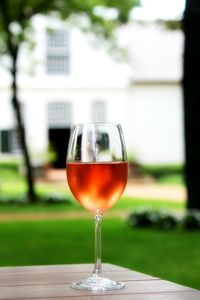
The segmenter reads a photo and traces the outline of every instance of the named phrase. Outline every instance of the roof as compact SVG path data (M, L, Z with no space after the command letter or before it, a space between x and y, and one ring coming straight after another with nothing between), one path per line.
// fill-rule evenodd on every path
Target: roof
M160 82L171 83L180 81L182 77L182 62L183 44L184 40L182 30L172 30L168 29L163 25L154 22L148 22L143 24L135 22L124 27L121 32L123 43L127 44L128 48L128 53L133 73L133 82L142 83L146 82L151 83Z

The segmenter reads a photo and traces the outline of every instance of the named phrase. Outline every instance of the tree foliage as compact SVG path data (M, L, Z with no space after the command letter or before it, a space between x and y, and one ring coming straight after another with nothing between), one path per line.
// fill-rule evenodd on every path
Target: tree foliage
M57 11L58 16L64 19L68 19L71 15L87 16L94 29L95 28L100 28L105 34L108 27L113 27L118 25L121 23L126 23L128 20L130 12L134 6L139 5L139 0L122 0L124 1L116 0L89 0L85 1L79 0L54 0L50 1L40 0L0 0L0 30L3 35L0 39L7 51L9 50L8 43L8 33L12 34L12 42L16 45L26 38L25 32L26 28L30 25L30 21L32 17L38 14L50 14ZM115 17L109 20L103 12L109 9L115 10ZM101 11L103 13L97 13Z

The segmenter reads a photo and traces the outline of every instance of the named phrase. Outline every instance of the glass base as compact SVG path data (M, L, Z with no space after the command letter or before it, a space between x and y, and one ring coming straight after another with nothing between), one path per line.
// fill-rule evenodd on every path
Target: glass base
M125 287L124 283L120 282L116 282L102 276L94 275L83 281L77 282L71 284L71 287L75 289L86 290L97 291L116 290L117 290L121 289Z

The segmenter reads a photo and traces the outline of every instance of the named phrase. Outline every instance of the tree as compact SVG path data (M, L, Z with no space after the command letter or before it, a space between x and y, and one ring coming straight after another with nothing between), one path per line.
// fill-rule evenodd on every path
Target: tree
M26 141L26 132L23 125L18 95L18 90L17 79L19 67L18 64L18 58L22 43L28 42L28 37L27 32L31 24L31 18L38 14L49 14L53 12L57 12L61 18L66 19L73 15L81 15L87 17L90 25L88 29L92 30L106 38L111 37L113 31L119 24L127 22L131 9L138 4L138 0L117 0L113 1L109 0L93 0L89 1L75 0L53 0L49 1L41 0L0 0L0 54L9 56L11 62L10 67L10 73L12 77L12 84L11 88L12 92L12 103L17 123L17 127L19 135L26 168L26 177L28 189L28 199L32 202L37 202L37 197L34 185L34 179L29 152ZM115 18L111 20L105 17L103 13L108 8L116 10Z
M184 62L183 92L184 94L184 113L185 135L185 155L186 161L185 168L186 182L188 194L188 201L187 205L188 209L196 209L200 210L200 120L199 116L200 88L200 79L199 75L200 65L200 38L199 40L200 32L200 4L199 0L187 0L184 18L183 22L183 26L185 37Z

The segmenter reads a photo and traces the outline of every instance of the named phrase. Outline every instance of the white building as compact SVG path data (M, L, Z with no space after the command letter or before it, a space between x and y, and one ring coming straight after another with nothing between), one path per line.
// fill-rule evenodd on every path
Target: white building
M180 82L181 74L181 62L182 36L181 32L173 32L154 25L144 25L130 24L120 30L119 35L120 42L126 47L130 58L125 62L117 62L107 52L103 46L91 44L89 36L83 33L76 28L60 21L37 16L34 20L36 47L31 53L24 46L19 62L20 73L18 80L20 91L20 101L22 105L25 126L27 133L27 140L30 150L33 154L45 152L50 142L60 155L56 165L64 168L68 136L72 124L84 122L116 122L122 125L129 154L134 156L142 163L175 163L183 161L182 114L182 106ZM15 123L10 102L10 75L0 68L0 76L4 79L0 81L0 150L2 154L18 152L15 130Z

